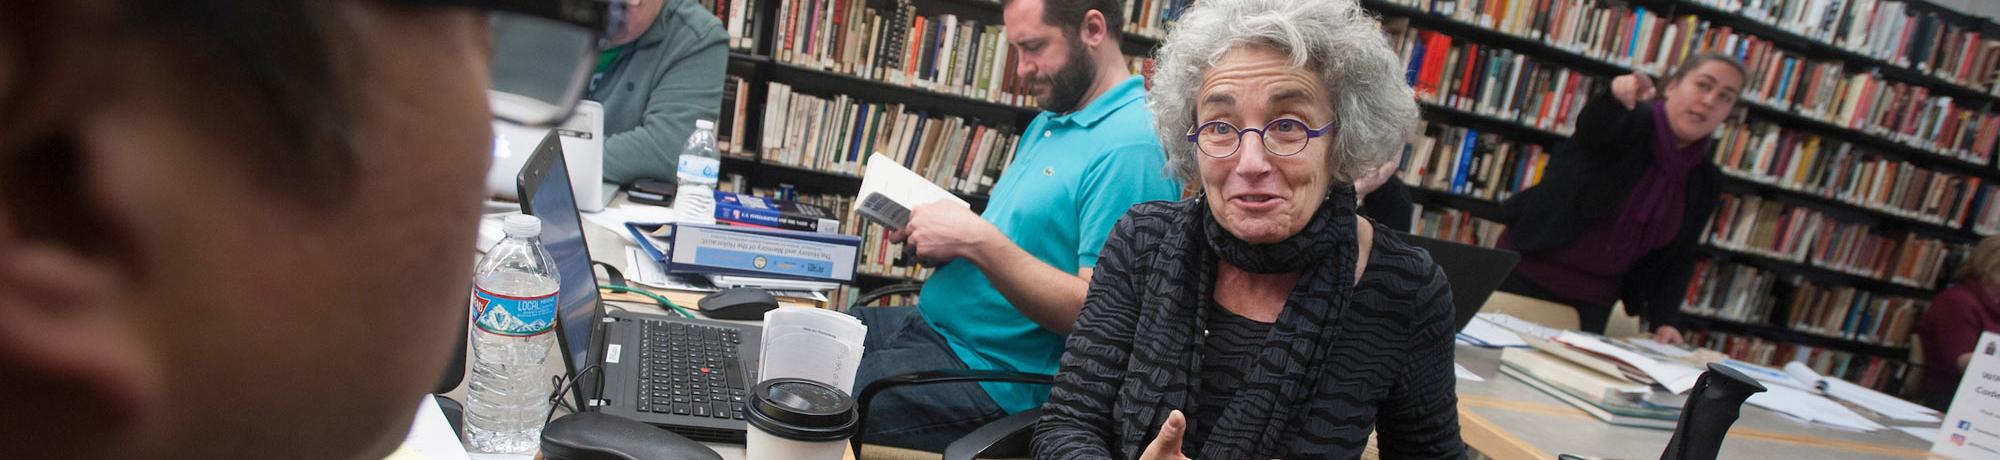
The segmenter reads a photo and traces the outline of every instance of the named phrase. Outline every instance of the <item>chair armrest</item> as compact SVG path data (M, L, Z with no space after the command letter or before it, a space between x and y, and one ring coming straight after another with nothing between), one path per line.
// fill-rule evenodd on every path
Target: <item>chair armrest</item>
M1027 447L1035 426L1042 413L1042 409L1038 407L999 419L982 426L978 429L952 442L943 453L943 460L969 460L981 457L1026 458L1030 456Z
M917 372L887 377L874 381L864 388L856 395L857 411L859 415L858 424L865 433L870 401L879 393L897 387L966 382L994 382L1036 384L1048 385L1053 383L1052 375L1003 371L960 369ZM862 442L862 436L856 436L849 441L858 459Z
M849 304L849 308L864 306L881 298L894 295L918 293L922 291L922 282L904 282L890 285L874 289L862 294Z

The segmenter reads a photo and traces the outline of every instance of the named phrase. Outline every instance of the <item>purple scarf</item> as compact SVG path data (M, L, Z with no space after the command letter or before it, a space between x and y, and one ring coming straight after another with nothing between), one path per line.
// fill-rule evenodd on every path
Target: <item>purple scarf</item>
M1655 128L1652 138L1652 160L1646 172L1634 186L1620 207L1617 218L1614 222L1606 249L1614 257L1630 257L1633 261L1654 249L1667 245L1680 230L1679 222L1666 222L1671 219L1675 200L1685 200L1686 177L1701 160L1710 143L1706 137L1685 147L1676 147L1677 139L1670 126L1663 101L1655 101L1651 110Z

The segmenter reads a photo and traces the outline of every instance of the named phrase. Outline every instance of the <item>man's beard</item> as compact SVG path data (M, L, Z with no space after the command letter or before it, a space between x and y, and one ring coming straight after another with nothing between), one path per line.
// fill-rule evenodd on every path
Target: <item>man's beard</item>
M1093 86L1096 69L1094 60L1085 49L1081 40L1072 40L1069 44L1070 53L1063 68L1041 82L1049 88L1049 96L1038 102L1039 107L1046 111L1061 114L1069 113L1078 110L1083 98Z

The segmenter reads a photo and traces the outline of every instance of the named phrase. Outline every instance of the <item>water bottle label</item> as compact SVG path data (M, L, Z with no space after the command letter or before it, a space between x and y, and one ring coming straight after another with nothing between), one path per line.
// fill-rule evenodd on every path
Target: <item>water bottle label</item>
M481 330L506 336L529 337L552 331L556 318L556 293L534 297L517 297L493 293L482 288L476 288L472 300L476 324Z
M677 171L677 177L683 182L716 183L719 177L720 159L714 158L684 154L679 156Z

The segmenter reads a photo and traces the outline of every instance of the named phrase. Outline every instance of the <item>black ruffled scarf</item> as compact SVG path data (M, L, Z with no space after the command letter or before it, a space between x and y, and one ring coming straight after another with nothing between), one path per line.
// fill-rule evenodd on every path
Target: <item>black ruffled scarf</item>
M1122 394L1113 412L1125 420L1150 420L1145 424L1128 424L1120 434L1125 458L1136 458L1172 409L1188 414L1190 434L1205 437L1196 458L1264 458L1289 456L1287 440L1299 439L1295 430L1304 425L1304 411L1326 360L1334 326L1344 312L1353 291L1357 255L1355 201L1351 184L1337 183L1303 230L1281 242L1251 245L1230 234L1216 222L1205 203L1196 203L1196 214L1165 234L1152 260L1154 276L1143 291L1155 294L1143 309L1133 337L1133 359L1128 362L1128 375L1147 384L1123 386L1121 393L1158 389L1157 395ZM1196 426L1201 364L1207 305L1211 304L1218 265L1225 262L1249 272L1261 274L1303 272L1278 318L1237 394L1212 426Z

